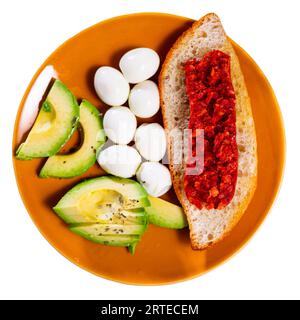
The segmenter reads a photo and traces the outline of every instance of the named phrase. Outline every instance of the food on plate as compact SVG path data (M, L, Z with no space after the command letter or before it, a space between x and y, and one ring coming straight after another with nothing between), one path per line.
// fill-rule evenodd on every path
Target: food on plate
M109 176L102 176L102 177L91 179L78 184L65 195L53 209L66 223L70 224L70 230L92 241L107 245L129 247L133 254L135 246L138 243L147 227L147 216L143 208L150 205L147 194L141 185L135 181Z
M256 187L257 167L257 153L255 129L250 103L243 75L239 65L239 61L218 17L214 14L209 14L197 22L180 37L168 53L160 75L160 91L164 124L166 131L171 132L175 129L190 129L192 133L192 143L189 147L190 151L194 152L198 128L204 130L204 171L193 175L188 174L198 160L197 154L193 162L188 160L187 164L175 161L176 153L182 153L181 147L168 134L168 152L174 188L186 214L189 222L191 240L193 249L202 249L221 240L237 223L246 209L254 193Z
M157 53L153 50L149 48L137 48L129 51L122 56L119 63L119 66L124 76L130 84L135 84L144 81L152 77L157 71L160 63L160 59Z
M113 107L108 110L104 115L103 124L105 132L109 139L115 143L120 144L128 144L133 140L134 136L137 126L137 121L135 115L131 112L129 108L122 106L117 107Z
M158 162L143 162L139 168L136 174L137 179L140 183L145 189L149 195L155 197L159 197L163 195L169 191L172 187L172 183L170 173L167 167Z
M39 112L39 105L44 99L45 92L47 92L47 88L49 88L49 85L53 79L57 79L58 76L53 65L46 65L41 71L32 84L32 86L25 100L20 119L20 123L19 126L23 132L29 132L33 125Z
M198 129L205 128L205 154L206 160L203 174L195 175L190 175L185 172L184 181L185 192L189 202L193 204L200 209L204 208L209 209L223 209L230 203L234 195L237 178L238 168L238 150L236 140L236 116L235 107L236 99L234 89L231 81L230 68L230 56L218 50L207 52L200 61L195 59L189 61L185 64L186 90L190 103L190 114L189 127L194 133ZM194 164L187 163L187 168L193 168ZM191 149L196 149L193 145Z
M146 192L142 186L137 182L133 180L120 178L111 176L103 176L98 178L90 179L78 184L68 192L63 197L53 209L65 222L70 224L91 223L108 223L111 218L113 223L121 223L123 217L115 214L116 213L124 211L124 215L132 214L131 218L136 217L142 212L133 210L143 208L150 205Z
M76 128L79 117L79 107L75 98L66 86L60 80L55 80L45 100L42 105L36 120L25 142L21 144L16 153L17 159L24 160L28 160L33 158L48 157L56 154L69 139L73 132Z
M148 216L149 223L162 227L172 229L182 229L188 226L186 216L182 208L174 204L164 200L160 198L154 197L149 196L148 198L150 202L150 206L145 208L146 212Z
M135 85L132 89L129 95L129 99L128 101L130 110L138 117L143 118L148 118L154 116L158 112L160 103L159 98L159 94L158 87L154 81L147 80L142 82Z
M137 150L132 147L125 145L113 145L101 151L98 157L98 162L102 169L111 174L120 177L125 178L129 178L135 176L136 172L142 161L141 157Z
M24 160L39 157L49 157L40 173L40 178L70 178L82 175L97 161L103 170L112 175L91 179L78 184L66 194L53 209L69 226L71 231L91 241L106 245L127 247L132 254L150 222L158 226L173 229L182 229L189 225L192 249L203 249L223 239L239 220L249 204L256 187L257 165L257 151L255 131L250 102L238 59L218 17L214 14L209 14L197 22L179 38L167 55L159 79L159 87L149 79L157 72L160 62L158 54L150 48L136 48L124 54L119 63L121 71L109 66L100 66L94 77L94 87L100 99L110 107L102 118L97 108L84 99L79 107L76 99L61 81L55 80L40 110L34 125L25 142L17 150L17 158ZM58 154L78 126L83 142L72 154ZM159 111L160 101L162 105L164 128L158 123L143 123L137 128L137 117L142 119L154 116ZM182 207L159 198L172 189L172 183ZM158 162L165 157L168 148L169 168ZM99 152L106 140L107 135L111 144ZM134 140L135 147L127 145ZM127 179L136 176L137 181ZM182 137L173 134L180 132ZM129 84L135 84L131 90ZM128 107L123 105L128 101Z
M85 238L90 241L105 245L111 246L122 247L128 247L129 251L134 255L136 245L137 245L146 229L147 225L113 225L92 224L94 225L71 226L70 229L73 232Z
M82 142L78 150L70 154L55 155L49 158L43 167L40 173L41 178L55 177L64 178L69 178L81 175L94 165L96 161L98 152L105 142L106 138L104 132L102 122L102 118L97 108L84 99L80 105L80 116L79 129L82 137L81 138Z
M100 99L106 104L110 106L120 106L124 104L127 100L129 95L130 88L128 83L120 71L112 67L104 66L99 68L96 72L94 79L94 86L97 93Z
M152 161L159 161L165 156L167 146L165 130L160 124L156 123L145 123L140 125L136 131L134 141L135 139L135 144L137 149L142 156L147 160Z

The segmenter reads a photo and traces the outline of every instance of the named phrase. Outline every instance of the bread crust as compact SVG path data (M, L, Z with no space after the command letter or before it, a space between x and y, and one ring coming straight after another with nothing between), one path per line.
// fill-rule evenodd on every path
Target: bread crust
M198 21L194 22L192 26L179 37L168 53L162 67L159 79L159 87L164 126L167 131L169 165L175 192L186 214L189 223L191 243L193 249L202 250L224 239L238 222L247 208L255 192L257 180L257 151L255 130L250 101L242 72L240 68L238 59L230 42L226 35L219 18L216 14L210 13L202 18ZM174 144L168 133L172 129L177 125L170 115L174 113L173 109L171 113L172 104L168 101L170 94L171 80L176 76L183 77L183 72L174 75L174 65L181 62L177 54L186 49L189 44L199 38L203 32L203 42L208 43L207 47L202 47L200 41L198 42L200 55L204 55L207 52L217 49L225 52L231 56L231 72L235 91L237 99L237 132L241 126L244 133L239 135L238 148L246 148L251 161L250 170L242 168L245 157L243 153L239 151L239 175L237 183L237 189L232 202L226 210L200 210L188 202L183 187L183 175L184 167L173 164L173 152ZM186 127L187 119L182 119L186 116L181 116L179 124L182 127ZM189 107L181 96L183 108L188 109ZM251 145L245 146L242 144L244 137ZM188 51L190 58L195 57L202 58ZM188 110L182 111L186 115ZM213 24L213 26L208 28L209 24ZM248 175L246 177L240 176L244 174ZM239 196L238 192L243 195ZM178 104L181 105L179 100Z

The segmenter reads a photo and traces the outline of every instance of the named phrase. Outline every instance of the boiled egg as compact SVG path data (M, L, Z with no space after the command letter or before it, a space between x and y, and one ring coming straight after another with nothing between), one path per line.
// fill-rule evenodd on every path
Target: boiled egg
M129 83L135 84L151 78L157 71L160 63L160 59L157 53L153 50L149 48L137 48L132 50L131 50L124 54L120 59L119 66L124 76Z
M129 96L129 106L132 112L138 117L143 118L147 118L151 117L155 115L159 109L159 91L157 86L152 80L147 80L135 85L132 89Z
M113 107L108 110L105 114L103 120L103 126L107 137L115 143L120 144L127 144L133 140L134 136L137 126L137 121L135 115L131 112L129 108L122 106Z
M160 161L164 156L166 152L166 147L167 145L165 132L163 128L160 124L156 123L151 123L149 124L142 124L136 131L134 141L135 139L135 145L137 149L140 153L146 160L153 161Z
M102 169L111 174L117 176L124 178L129 178L135 175L137 170L141 163L142 159L137 150L132 147L125 145L113 145L101 151L98 157L98 162Z
M138 182L144 187L148 194L154 197L159 197L169 191L172 185L171 176L169 171L167 167L158 162L144 162L139 168L136 174Z
M100 99L106 104L110 106L120 106L126 102L128 98L130 89L128 81L124 77L120 71L114 68L105 66L99 68L96 72L94 79L94 86L97 93Z

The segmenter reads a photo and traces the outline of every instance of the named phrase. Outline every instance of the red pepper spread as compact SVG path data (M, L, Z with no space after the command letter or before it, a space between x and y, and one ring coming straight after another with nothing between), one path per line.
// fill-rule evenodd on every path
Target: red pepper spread
M192 144L188 147L193 149L189 153L195 160L188 159L185 172L184 181L184 187L187 198L193 204L199 208L216 209L221 209L227 206L231 201L234 196L237 178L238 166L238 150L236 140L236 99L231 79L230 68L230 56L220 51L215 50L206 54L202 60L197 59L193 59L185 63L186 89L190 105L190 112L189 127L192 131ZM189 175L186 169L195 167L197 159L202 154L196 155L196 129L204 129L204 169L202 173L198 175Z

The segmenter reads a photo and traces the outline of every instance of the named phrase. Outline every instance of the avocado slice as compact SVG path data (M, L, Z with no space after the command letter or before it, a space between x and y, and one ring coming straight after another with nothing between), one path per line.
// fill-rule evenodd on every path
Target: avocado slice
M96 243L112 246L130 247L140 241L140 236L136 235L101 235L97 234L97 231L95 227L95 229L91 229L91 227L87 226L76 226L74 227L70 227L70 230L75 233L85 238L86 239Z
M147 215L144 208L150 205L146 192L140 184L133 180L120 178L111 176L103 176L82 182L69 191L59 202L53 209L66 223L70 224L70 230L78 234L91 241L112 246L123 246L129 248L130 253L134 253L136 245L147 228L148 222Z
M148 198L151 204L149 207L145 208L149 219L149 223L162 227L173 229L182 229L188 226L187 220L182 208L169 202L162 199L149 196Z
M25 142L21 144L16 153L17 160L29 160L33 158L48 157L56 154L69 139L73 132L76 128L79 117L79 107L76 99L66 86L60 80L55 80L40 110L36 120Z
M79 149L75 153L64 155L55 155L49 158L40 172L40 178L47 178L51 177L56 178L71 178L82 174L95 164L97 158L97 154L105 142L106 139L105 134L103 129L102 118L97 108L84 99L80 105L80 124L82 136L82 143Z
M144 232L146 228L146 225L123 225L111 224L107 224L96 223L96 224L81 225L73 226L69 227L72 231L76 230L80 230L88 236L93 237L100 236L138 236Z
M102 214L99 214L95 222L99 222L105 224L116 224L127 225L142 224L146 224L148 220L144 208L139 208L141 209L133 209L128 211L126 210L120 210L117 212L112 213L111 211L107 211Z
M119 215L121 213L128 212L134 217L142 213L132 209L142 208L150 205L146 192L140 184L133 180L115 177L113 176L103 176L101 177L87 180L77 185L68 192L64 196L53 209L66 223L74 224L75 223L94 223L103 220L103 216L107 215L108 219L115 214Z

